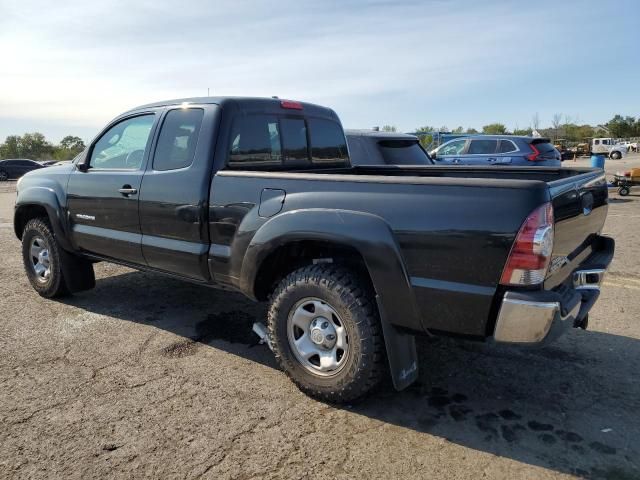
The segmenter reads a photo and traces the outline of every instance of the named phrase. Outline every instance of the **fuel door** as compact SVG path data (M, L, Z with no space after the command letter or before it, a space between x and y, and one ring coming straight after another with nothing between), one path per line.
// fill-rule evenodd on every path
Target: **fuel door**
M261 191L260 203L258 213L260 217L267 218L274 216L281 211L285 200L286 194L285 190L266 188Z

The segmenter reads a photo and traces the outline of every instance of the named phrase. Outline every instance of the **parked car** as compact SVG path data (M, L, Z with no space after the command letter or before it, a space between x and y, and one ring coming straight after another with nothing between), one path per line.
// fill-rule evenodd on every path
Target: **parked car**
M50 166L54 165L58 163L58 160L47 160L43 161L40 161L39 163L44 166Z
M252 299L270 303L266 328L258 317L253 328L272 349L281 367L302 391L331 402L351 401L367 393L390 372L395 388L402 389L417 379L418 371L414 334L446 334L518 344L551 341L566 328L586 326L588 313L598 297L600 283L613 255L614 241L600 234L607 215L607 185L603 170L586 168L533 169L384 165L351 167L344 133L337 115L328 108L288 100L210 97L160 102L138 107L114 119L92 142L79 163L52 167L25 175L18 183L13 231L21 241L25 273L35 291L47 299L95 287L94 261L113 262L207 286L239 291Z
M44 168L44 165L29 159L7 159L5 160L0 160L0 181L5 181L11 179L19 178L28 172L42 168Z
M476 135L449 141L436 149L430 152L430 156L439 164L483 165L546 166L560 167L561 163L561 155L548 138L521 136L499 135Z
M417 137L413 135L391 132L383 132L372 130L358 130L346 129L345 133L349 149L349 154L352 165L432 165L433 161L429 157L427 153L422 147Z
M608 138L593 138L591 141L591 154L600 154L605 155L612 159L620 159L627 155L627 146L623 143L618 143L615 139L607 137Z

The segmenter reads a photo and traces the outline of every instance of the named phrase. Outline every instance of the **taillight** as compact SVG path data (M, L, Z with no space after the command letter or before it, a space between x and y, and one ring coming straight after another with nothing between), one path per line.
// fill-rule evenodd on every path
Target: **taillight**
M288 100L283 100L279 103L281 103L281 108L288 109L302 110L303 108L302 104L300 102Z
M529 215L519 231L502 274L500 283L504 285L523 286L540 284L544 281L552 254L554 233L553 226L553 209L551 203L546 203Z
M533 153L529 155L527 155L527 159L530 161L537 161L540 154L540 151L532 144L529 145L532 150Z

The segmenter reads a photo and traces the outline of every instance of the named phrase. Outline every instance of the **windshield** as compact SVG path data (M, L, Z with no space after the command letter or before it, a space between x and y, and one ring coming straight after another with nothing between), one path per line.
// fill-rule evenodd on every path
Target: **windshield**
M426 152L422 149L417 140L410 139L408 140L383 140L378 142L385 164L392 165L431 165L432 163Z

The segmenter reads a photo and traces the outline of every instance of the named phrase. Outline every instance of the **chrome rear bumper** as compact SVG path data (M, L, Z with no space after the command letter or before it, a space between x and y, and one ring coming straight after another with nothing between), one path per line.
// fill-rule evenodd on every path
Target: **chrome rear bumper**
M497 342L516 343L538 343L558 335L549 335L553 328L558 334L565 329L578 324L578 320L584 319L598 297L606 268L577 270L573 275L573 295L563 297L553 292L506 292L503 298L493 336ZM568 306L565 302L569 298Z
M555 321L572 326L580 312L581 302L577 302L566 315L561 315L561 305L559 301L546 302L522 299L522 295L507 291L502 301L494 333L494 339L499 342L518 343L535 343L543 341L550 331Z

